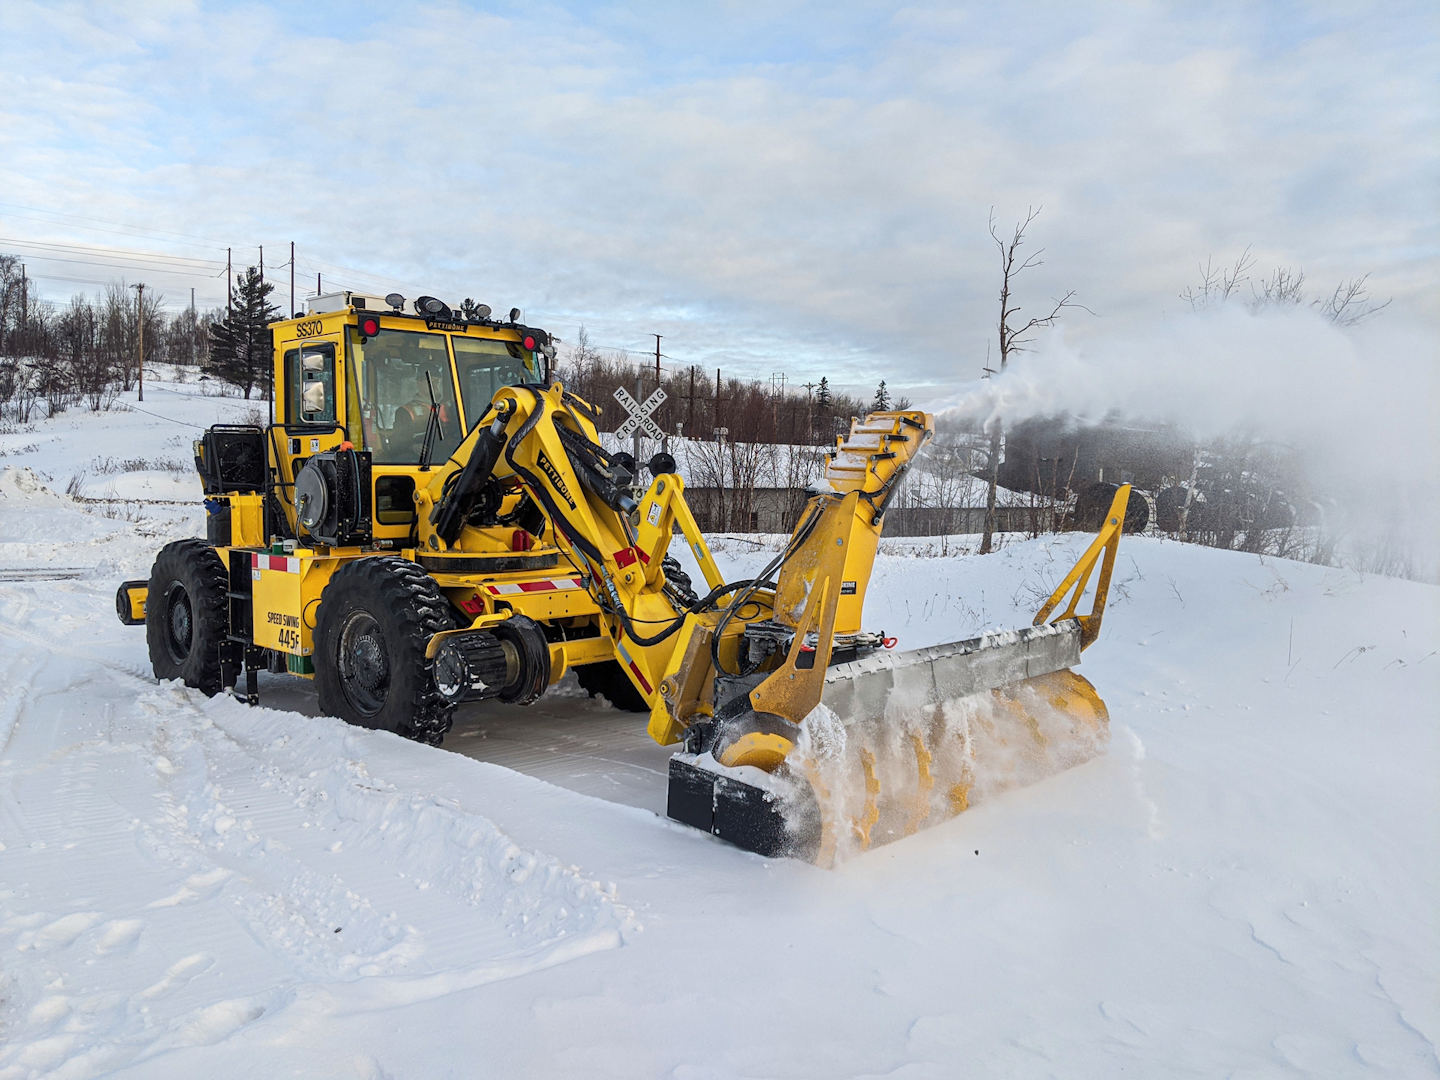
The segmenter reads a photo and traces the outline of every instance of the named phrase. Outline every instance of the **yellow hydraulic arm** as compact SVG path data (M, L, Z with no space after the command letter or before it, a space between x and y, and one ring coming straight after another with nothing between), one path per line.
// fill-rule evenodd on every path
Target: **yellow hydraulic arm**
M1041 626L1070 591L1069 605L1053 622L1074 618L1081 623L1081 649L1087 648L1098 637L1131 489L1131 485L1127 484L1119 487L1100 531L1085 553L1059 585L1034 618L1033 625ZM1103 551L1103 559L1090 614L1077 616L1076 609Z

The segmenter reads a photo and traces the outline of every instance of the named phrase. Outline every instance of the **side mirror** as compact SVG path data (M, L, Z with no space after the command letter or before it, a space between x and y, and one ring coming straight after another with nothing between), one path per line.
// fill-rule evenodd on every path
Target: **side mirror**
M307 417L324 415L326 408L326 390L325 385L322 381L316 380L306 383L302 393L302 411Z

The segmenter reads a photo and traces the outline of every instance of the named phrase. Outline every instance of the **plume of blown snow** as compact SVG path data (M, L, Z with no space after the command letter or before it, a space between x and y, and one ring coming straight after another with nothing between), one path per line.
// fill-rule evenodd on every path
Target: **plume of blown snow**
M1134 420L1177 423L1202 441L1234 434L1278 442L1298 451L1316 488L1336 499L1340 520L1331 522L1358 544L1404 544L1420 577L1440 579L1440 519L1435 506L1440 475L1440 413L1435 342L1423 329L1384 316L1356 327L1340 328L1309 309L1254 310L1233 306L1199 313L1184 313L1108 336L1100 332L1077 346L1058 329L1036 343L1036 348L1013 359L1004 373L968 384L935 405L936 411L989 424L996 420L1011 424L1034 417L1068 415L1080 422L1095 422L1115 412Z

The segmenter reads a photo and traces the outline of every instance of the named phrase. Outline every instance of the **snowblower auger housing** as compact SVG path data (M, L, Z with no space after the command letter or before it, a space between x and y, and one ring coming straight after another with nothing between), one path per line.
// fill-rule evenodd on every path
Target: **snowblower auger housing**
M548 377L554 342L542 329L493 320L484 306L457 312L435 298L367 297L346 293L311 300L308 315L272 324L275 415L268 425L212 427L194 447L207 510L207 539L176 542L159 552L148 581L121 584L116 613L128 624L144 623L155 675L258 702L258 670L315 679L322 708L349 721L438 745L460 703L485 700L528 706L573 668L583 686L647 717L654 740L681 748L670 764L670 816L756 851L826 861L957 812L986 789L974 766L982 740L959 720L978 698L987 701L986 732L1017 725L1070 763L1083 757L1075 732L1104 737L1104 707L1086 682L1068 670L1097 631L1120 527L1110 525L1068 579L1076 594L1055 624L916 652L890 654L893 640L862 625L863 604L887 507L933 429L933 417L916 411L873 413L840 437L787 545L756 578L725 583L684 497L684 482L663 454L651 460L652 482L641 486L628 459L603 449L593 408ZM706 578L698 591L667 551L678 532ZM1078 617L1074 608L1103 551L1096 608ZM1123 521L1125 488L1110 516Z

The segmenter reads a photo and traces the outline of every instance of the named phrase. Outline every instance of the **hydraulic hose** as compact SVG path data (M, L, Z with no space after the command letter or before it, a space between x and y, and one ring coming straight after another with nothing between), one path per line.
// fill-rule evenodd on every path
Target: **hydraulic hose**
M768 583L771 576L793 557L810 537L817 526L823 513L818 503L811 503L817 508L811 511L781 553L753 580ZM721 662L719 654L719 645L723 632L738 611L750 598L759 586L755 586L731 601L717 627L711 641L711 662L716 672L723 675L730 675ZM738 672L742 676L751 673L754 669L753 665L749 670Z
M616 595L612 594L611 603L615 607L627 637L642 648L661 643L679 630L687 616L704 611L725 594L747 587L751 594L760 588L767 587L774 588L774 583L762 578L753 578L720 585L683 610L661 631L654 635L640 636L634 631L634 624ZM613 583L607 582L607 588L613 590Z
M741 589L746 590L744 597L730 603L726 621L760 587L774 587L768 576L808 538L819 518L819 513L812 513L785 551L758 577L721 585L679 613L665 629L653 635L643 636L635 634L634 625L605 567L604 555L566 517L539 479L515 459L515 447L523 442L539 423L546 410L543 395L533 388L525 386L535 400L535 409L505 447L505 459L515 473L520 476L548 513L556 530L600 571L607 600L626 635L639 646L646 647L662 642L680 630L687 616L705 609L722 596ZM712 641L712 659L715 645Z
M505 445L504 430L512 412L501 411L490 427L480 433L469 457L458 478L433 513L432 519L438 536L449 546L458 538L481 490L489 479Z

